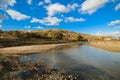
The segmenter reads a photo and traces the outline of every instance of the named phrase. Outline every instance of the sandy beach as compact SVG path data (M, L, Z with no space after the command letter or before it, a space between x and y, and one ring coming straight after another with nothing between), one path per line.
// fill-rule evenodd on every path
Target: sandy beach
M120 41L92 41L90 42L90 46L91 46L99 48L110 51L115 52L120 52Z

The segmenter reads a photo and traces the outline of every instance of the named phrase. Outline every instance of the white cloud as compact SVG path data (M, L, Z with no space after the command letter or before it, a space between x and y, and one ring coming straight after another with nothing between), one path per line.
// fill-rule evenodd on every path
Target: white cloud
M40 6L44 4L44 2L40 1L38 4L38 6Z
M31 18L33 19L29 22L34 23L41 23L41 20L36 18Z
M31 28L31 26L27 26L26 24L25 28L29 28L27 29Z
M60 25L58 24L63 20L56 18L58 17L46 17L41 20L36 18L33 18L31 21L31 23L40 23L46 25L52 26L56 25Z
M6 11L11 17L11 18L19 21L20 20L24 20L30 18L30 16L25 15L17 11L9 9L10 10L6 10Z
M50 16L53 16L58 13L65 13L69 12L69 9L65 6L59 3L54 3L56 4L51 4L48 6L46 6L46 10L49 11L46 13Z
M51 0L44 0L45 3L51 3Z
M45 18L40 22L46 25L52 26L55 25L59 25L59 23L63 20L56 18L58 17L47 17Z
M37 26L33 28L41 29L45 29L44 28L40 26Z
M16 2L16 0L0 0L0 8L7 8L9 6L14 6L14 5Z
M5 15L1 15L0 13L0 23L4 20L8 18L9 17Z
M70 17L66 17L65 20L65 22L83 22L87 20L83 18L78 18Z
M120 20L114 20L116 21L111 21L111 22L107 24L110 26L114 26L120 24Z
M66 6L62 4L58 3L53 3L55 4L51 4L47 6L45 6L45 7L47 11L48 16L54 16L55 14L66 13L71 12L69 11L74 10L79 7L79 4L75 3L71 4L69 4Z
M68 8L72 10L75 10L78 6L79 8L79 4L77 3L73 3L72 5L70 4L67 5Z
M95 35L100 36L109 36L120 37L120 31L117 31L113 32L99 32L95 33Z
M97 10L105 5L105 3L106 3L110 0L85 0L82 4L80 10L81 13L85 14L86 13L91 14L97 11Z
M27 2L30 6L32 4L32 0L27 0Z
M115 6L115 10L118 11L120 8L120 3Z

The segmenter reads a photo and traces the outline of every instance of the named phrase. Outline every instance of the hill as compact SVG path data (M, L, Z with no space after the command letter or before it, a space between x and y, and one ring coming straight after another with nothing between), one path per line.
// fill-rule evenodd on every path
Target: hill
M41 44L46 44L61 43L68 43L73 42L84 41L88 41L103 40L117 40L116 38L109 36L95 36L86 34L73 32L71 31L56 29L48 29L46 30L40 30L24 31L4 31L0 30L0 46L2 47L17 46L26 45Z
M56 29L50 29L46 30L41 30L25 31L0 31L0 46L2 47L17 46L26 45L41 44L45 44L60 43L67 43L72 42L83 41L87 41L88 36L91 36L89 35L80 33L76 33L71 31Z
M69 40L76 40L75 37L77 36L81 36L81 39L84 39L82 40L86 39L91 36L92 35L90 35L79 33L74 32L65 30L55 29L49 29L47 30L40 30L26 31L4 31L0 32L0 38L3 39L22 39L27 38L28 39L32 38L41 39L53 39L58 40L56 39Z

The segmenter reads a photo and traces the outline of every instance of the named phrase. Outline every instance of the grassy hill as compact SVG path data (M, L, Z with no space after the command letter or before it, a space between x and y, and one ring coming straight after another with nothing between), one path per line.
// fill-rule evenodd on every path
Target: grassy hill
M70 31L57 29L48 29L46 30L41 30L25 31L1 31L0 29L0 47L18 46L25 45L41 44L45 44L60 43L68 43L72 42L85 41L103 40L115 40L115 38L110 36L94 36L86 34L78 33Z
M87 41L88 36L90 36L90 35L78 33L73 32L65 30L53 29L50 29L46 30L41 30L25 31L0 31L0 46L2 47L17 46L26 45L41 44L45 44L60 43L67 43L72 42L83 41Z

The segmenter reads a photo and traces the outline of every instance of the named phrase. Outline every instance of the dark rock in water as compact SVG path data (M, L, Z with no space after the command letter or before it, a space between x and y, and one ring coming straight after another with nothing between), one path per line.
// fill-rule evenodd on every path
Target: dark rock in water
M22 72L21 73L21 77L24 78L34 75L36 73L33 69L29 69L27 70L26 70Z
M23 80L76 80L78 79L77 76L74 76L70 74L68 74L63 71L57 70L59 69L54 69L52 66L46 65L43 61L39 62L32 62L28 61L24 62L20 62L17 58L13 57L5 57L1 58L0 56L0 71L4 71L5 70L9 76L7 74L7 76L3 74L4 75L0 76L0 80L18 80L16 79Z

